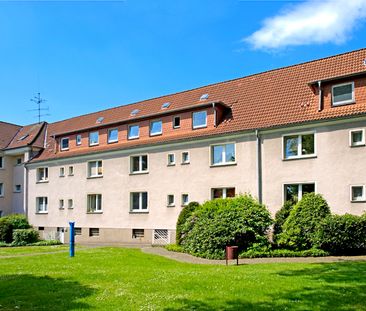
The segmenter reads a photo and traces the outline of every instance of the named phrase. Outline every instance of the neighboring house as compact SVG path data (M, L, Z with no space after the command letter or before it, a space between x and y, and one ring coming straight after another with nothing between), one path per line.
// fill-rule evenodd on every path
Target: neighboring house
M24 205L30 222L46 236L55 231L63 232L69 221L76 221L76 241L82 242L156 243L173 240L177 218L183 206L192 201L203 202L212 198L229 197L242 193L250 193L266 205L273 214L289 199L299 200L305 192L323 193L334 213L362 214L366 209L366 167L365 163L366 93L366 49L360 50L216 84L81 116L50 124L42 124L38 130L39 140L46 134L42 150L35 154L40 145L30 141L28 145L34 154L26 164L27 196Z

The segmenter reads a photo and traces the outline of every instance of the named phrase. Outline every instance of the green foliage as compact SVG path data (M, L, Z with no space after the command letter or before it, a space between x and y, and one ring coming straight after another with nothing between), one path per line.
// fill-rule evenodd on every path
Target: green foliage
M7 247L11 245L11 244L3 242L0 242L0 247Z
M9 221L7 217L4 217L0 218L0 242L9 243L13 242L12 241L12 225L10 221Z
M27 219L24 215L18 214L14 214L3 217L8 219L8 220L12 225L13 230L18 229L28 229L31 227Z
M304 250L312 248L315 244L315 238L319 225L323 219L330 215L330 209L325 199L319 194L309 193L304 195L302 199L297 203L291 211L290 214L282 227L283 231L278 237L278 244L282 247L297 250Z
M267 231L272 222L269 212L265 206L260 204L249 195L244 195L233 198L223 199L217 199L206 202L194 211L192 215L187 219L182 229L183 238L181 242L184 251L200 257L219 259L224 258L225 246L230 245L238 245L239 251L246 249L255 243L264 244L268 244L268 240L266 236Z
M266 258L273 257L322 257L327 256L330 254L329 253L323 250L317 249L313 249L298 251L291 250L285 249L263 250L265 251L250 249L242 253L238 256L241 258L263 258L268 257Z
M332 215L323 220L320 225L316 237L316 243L318 247L327 251L335 255L353 255L366 253L366 213L362 216L358 216L347 214L341 216L337 215Z
M181 244L182 236L182 230L183 226L186 221L191 215L195 209L199 207L199 203L197 202L191 202L186 206L184 207L180 213L177 221L176 230L176 244L179 245Z
M169 251L178 252L183 252L183 250L181 246L176 244L169 244L164 247Z
M47 246L58 245L62 245L62 243L58 240L43 240L33 243L31 243L30 246Z
M273 239L275 243L276 241L278 236L283 230L282 228L290 213L296 203L291 200L287 200L281 208L275 215L274 227L273 232Z
M39 235L37 231L33 229L17 229L13 231L13 245L20 246L26 245L37 242L39 238Z

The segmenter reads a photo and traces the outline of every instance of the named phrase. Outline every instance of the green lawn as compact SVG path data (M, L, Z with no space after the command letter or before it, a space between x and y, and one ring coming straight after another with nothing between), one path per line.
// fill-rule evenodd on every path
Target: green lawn
M64 252L46 255L42 254L26 257L0 258L0 309L11 310L65 310L88 309L111 310L332 310L366 310L366 262L349 262L329 264L267 264L232 266L213 266L186 264L180 263L157 256L144 254L139 249L107 248L87 249L78 250L75 258L68 258L68 254ZM55 249L44 247L44 251Z

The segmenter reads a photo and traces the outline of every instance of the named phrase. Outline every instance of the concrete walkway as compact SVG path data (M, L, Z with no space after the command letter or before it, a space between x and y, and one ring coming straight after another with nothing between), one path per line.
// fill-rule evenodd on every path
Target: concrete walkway
M330 263L334 262L357 261L366 261L366 256L329 256L325 257L287 257L265 258L239 259L239 265L250 264L255 264L278 263ZM183 253L173 252L169 251L164 248L160 247L143 247L142 250L144 252L150 254L158 255L181 262L187 263L200 264L210 264L225 265L227 261L223 260L213 260L195 257L191 255ZM229 264L232 265L236 264L236 260L231 260Z

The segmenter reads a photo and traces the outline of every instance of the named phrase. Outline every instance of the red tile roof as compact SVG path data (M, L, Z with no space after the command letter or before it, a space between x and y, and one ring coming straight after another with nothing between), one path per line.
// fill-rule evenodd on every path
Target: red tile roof
M116 148L109 146L101 146L87 150L55 153L54 139L50 136L60 133L76 131L94 127L98 118L103 117L103 124L119 122L135 119L131 115L132 110L139 109L140 111L136 117L142 117L162 112L161 105L166 102L171 102L170 107L165 111L199 105L205 102L222 102L232 108L232 117L219 124L215 129L184 132L181 139L191 138L250 130L282 126L298 123L349 116L360 114L366 114L366 100L359 101L355 104L333 108L325 105L322 111L318 111L318 98L313 88L309 86L309 82L347 75L366 73L364 62L366 58L366 48L356 51L265 72L245 77L156 98L85 115L50 124L48 128L47 149L34 161L71 156ZM170 138L167 134L147 140L128 142L117 148L128 148L134 145L166 142L179 137ZM203 102L199 100L202 94L209 94L209 98Z
M21 126L20 126L13 124L2 122L0 120L0 150L6 148L9 144L18 131L21 129Z
M36 147L43 148L44 146L44 135L46 126L46 122L41 122L43 123L28 125L20 128L16 134L8 145L6 149L11 149L23 147L31 145ZM43 135L39 135L42 134L43 132Z

